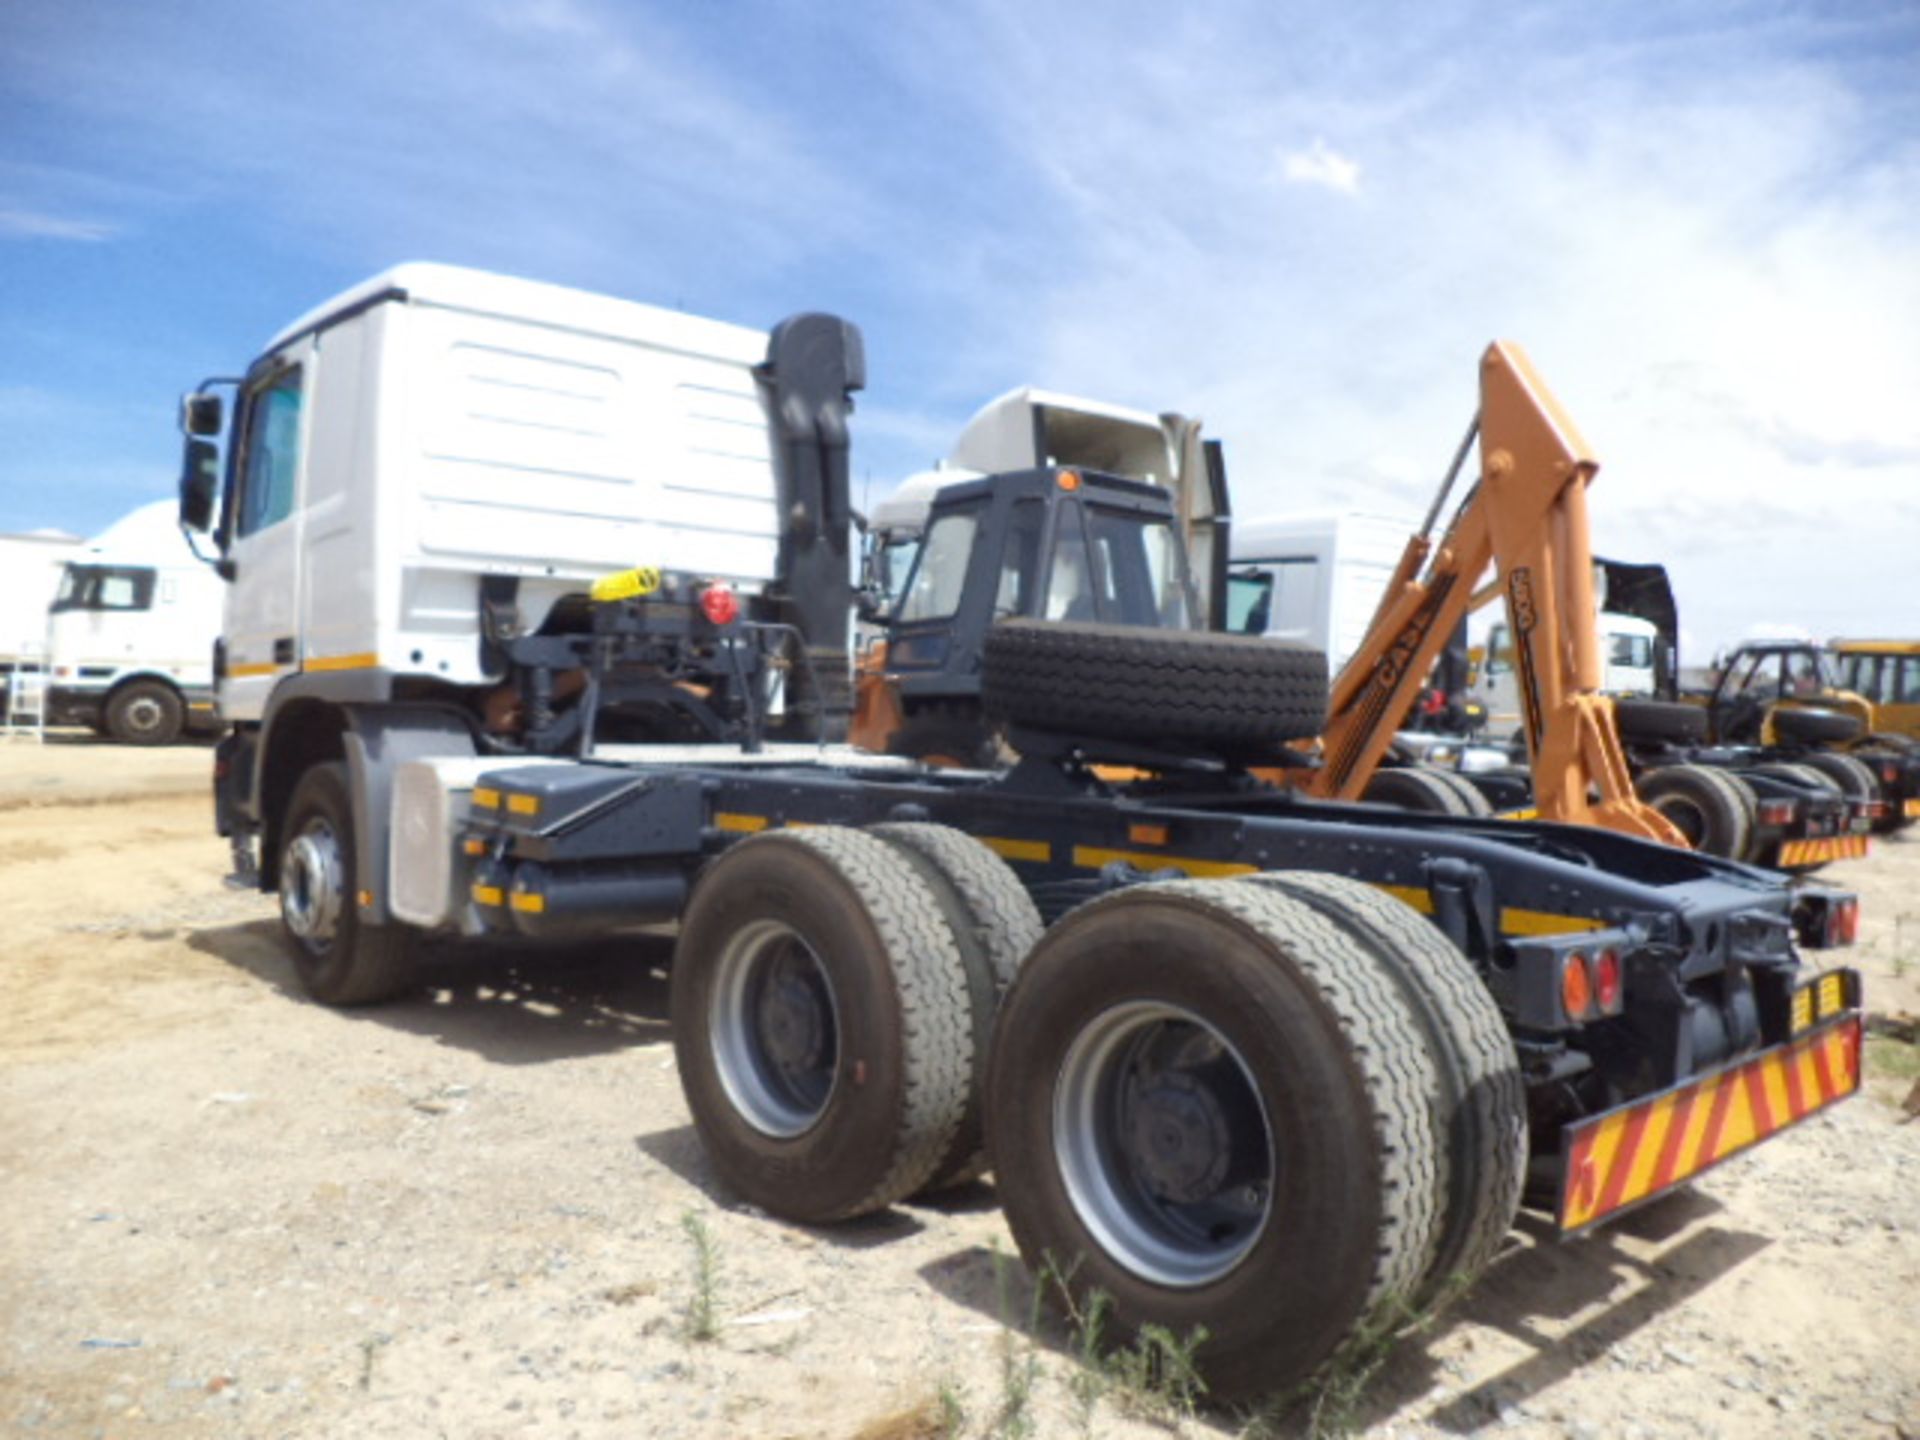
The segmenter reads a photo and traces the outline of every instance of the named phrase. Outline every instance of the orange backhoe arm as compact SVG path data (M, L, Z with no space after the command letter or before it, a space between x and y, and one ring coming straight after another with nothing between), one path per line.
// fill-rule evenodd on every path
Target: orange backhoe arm
M1360 797L1448 638L1476 602L1475 584L1491 565L1507 602L1536 806L1542 819L1592 824L1684 846L1680 832L1634 794L1615 725L1611 700L1601 694L1586 489L1599 468L1585 441L1518 345L1497 341L1482 358L1478 423L1481 477L1436 545L1429 538L1434 517L1409 542L1363 643L1334 680L1321 760L1306 788L1327 798Z

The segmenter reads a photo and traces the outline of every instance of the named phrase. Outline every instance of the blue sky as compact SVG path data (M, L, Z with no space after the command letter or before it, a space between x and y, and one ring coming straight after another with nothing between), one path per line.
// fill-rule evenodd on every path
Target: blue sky
M402 258L470 264L764 325L798 309L835 309L867 331L870 385L856 422L856 471L878 492L939 454L979 403L1022 382L1201 416L1225 441L1241 514L1324 506L1418 510L1472 410L1476 355L1496 335L1524 342L1605 463L1592 503L1601 548L1673 568L1687 631L1702 645L1759 626L1920 634L1920 9L1910 3L1585 5L976 3L632 5L587 0L290 6L8 0L0 25L0 531L52 525L87 534L174 484L176 395L203 375L236 371L278 326L323 298Z

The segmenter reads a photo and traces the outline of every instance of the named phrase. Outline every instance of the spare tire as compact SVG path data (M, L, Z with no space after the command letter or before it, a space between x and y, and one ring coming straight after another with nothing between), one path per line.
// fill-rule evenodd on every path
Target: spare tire
M1614 702L1616 726L1622 738L1629 741L1695 743L1703 742L1707 735L1707 713L1704 707L1635 697L1617 697Z
M1237 751L1318 735L1324 726L1327 704L1327 661L1321 652L1290 642L1255 637L1097 624L1010 619L994 624L984 646L982 703L989 716L1038 730L1103 739L1144 742L1185 741Z
M1829 710L1781 705L1773 710L1771 719L1775 732L1783 738L1810 745L1821 745L1851 740L1860 734L1863 728L1859 720L1852 716Z

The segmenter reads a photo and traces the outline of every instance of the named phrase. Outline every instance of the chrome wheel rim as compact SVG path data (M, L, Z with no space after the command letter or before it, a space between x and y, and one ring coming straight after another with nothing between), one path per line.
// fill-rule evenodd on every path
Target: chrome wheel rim
M155 699L141 695L128 704L123 712L129 728L136 733L147 733L158 729L163 719L162 707Z
M779 921L763 920L745 926L732 937L718 959L708 1019L710 1046L720 1081L735 1111L754 1129L777 1140L797 1137L812 1127L828 1107L837 1083L840 1020L833 986L816 952L795 930Z
M1276 1158L1267 1111L1245 1061L1222 1033L1188 1010L1139 1000L1116 1006L1095 1017L1071 1043L1055 1083L1052 1110L1055 1162L1076 1215L1110 1258L1144 1280L1169 1287L1192 1288L1211 1283L1231 1272L1257 1244L1271 1222Z
M281 909L287 927L302 941L316 950L327 946L337 933L344 894L344 866L338 837L326 817L312 816L285 851L280 879Z

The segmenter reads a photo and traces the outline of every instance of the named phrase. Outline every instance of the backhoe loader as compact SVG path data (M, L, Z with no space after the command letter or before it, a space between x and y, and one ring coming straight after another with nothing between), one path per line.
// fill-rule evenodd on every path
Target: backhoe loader
M1318 767L1307 772L1302 788L1323 798L1400 800L1411 789L1451 790L1457 804L1479 810L1464 779L1442 771L1381 772L1399 718L1413 705L1443 647L1470 610L1504 595L1518 681L1522 728L1532 774L1533 806L1541 819L1591 824L1680 846L1688 843L1677 827L1637 796L1614 722L1613 701L1601 693L1603 670L1590 617L1596 612L1585 492L1599 468L1582 435L1517 345L1500 341L1481 358L1480 407L1420 530L1410 539L1365 640L1335 679ZM1481 473L1436 540L1435 528L1465 461L1477 442ZM1491 567L1498 578L1483 589L1475 585Z

